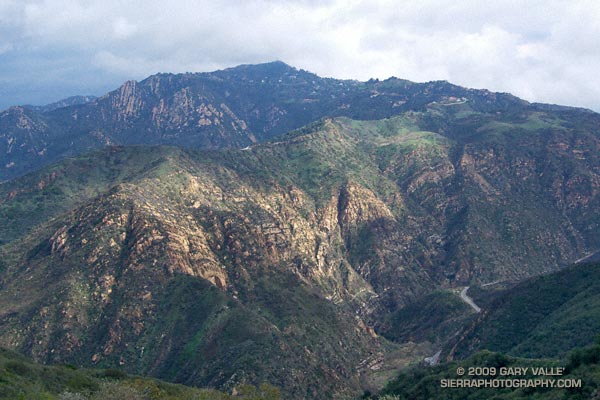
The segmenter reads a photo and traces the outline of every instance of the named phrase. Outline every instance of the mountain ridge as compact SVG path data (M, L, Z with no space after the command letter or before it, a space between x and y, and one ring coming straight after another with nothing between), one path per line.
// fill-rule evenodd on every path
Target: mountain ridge
M381 119L412 110L421 110L432 102L453 103L448 97L468 99L476 110L501 112L534 106L509 94L464 88L441 81L419 83L393 78L363 82L319 77L312 73L291 67L281 61L256 65L245 65L212 72L174 74L162 73L151 76L140 81L129 81L100 97L66 107L51 106L47 111L39 112L30 107L12 107L0 113L0 180L6 180L65 157L84 153L92 149L112 144L162 144L201 148L243 147L256 142L261 142L324 117L345 116L356 119Z

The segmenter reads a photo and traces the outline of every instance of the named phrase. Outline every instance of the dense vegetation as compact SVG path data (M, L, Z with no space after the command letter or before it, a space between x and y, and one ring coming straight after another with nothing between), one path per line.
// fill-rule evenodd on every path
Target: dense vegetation
M597 398L600 388L600 344L574 350L563 360L517 358L497 353L485 351L477 353L463 361L449 363L430 368L420 367L413 368L403 372L385 388L377 398L381 400L401 400L405 399L418 400L441 399L449 400L504 399L552 399L566 399L579 400ZM528 380L546 378L542 375L532 375L532 367L557 368L564 368L565 371L553 370L558 375L546 377L551 380L559 379L581 381L581 387L561 388L528 387L522 388L478 388L442 387L442 380L453 379L469 379L482 378L482 375L468 377L469 368L488 367L496 368L496 374L490 378L524 379ZM500 376L500 368L518 368L530 368L525 375L520 375L510 372ZM464 376L459 376L456 371L461 366L466 372Z
M280 400L281 396L278 389L268 384L262 384L257 387L249 385L241 385L234 390L234 395L210 389L202 389L173 384L158 380L129 375L119 369L79 369L71 365L61 366L45 366L37 364L11 351L0 349L0 399L13 400L200 400Z
M600 263L577 265L553 274L533 278L499 294L492 295L495 299L486 306L486 310L476 323L469 328L455 350L457 356L465 356L478 349L485 349L525 357L558 357L563 356L572 349L591 344L600 330Z
M449 291L435 291L412 302L390 314L380 330L380 334L394 341L402 343L412 341L419 342L424 340L439 344L456 333L465 323L473 318L470 307L460 299L458 295Z

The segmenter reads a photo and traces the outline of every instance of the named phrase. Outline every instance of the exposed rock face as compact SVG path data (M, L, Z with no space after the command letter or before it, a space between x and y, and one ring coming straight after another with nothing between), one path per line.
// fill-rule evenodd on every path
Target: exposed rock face
M325 392L357 390L359 371L352 368L379 346L371 330L342 307L336 311L325 298L330 294L348 298L364 281L354 274L355 285L345 285L338 266L330 263L340 250L321 245L322 261L313 256L317 238L324 236L314 218L305 219L292 212L285 221L272 214L285 197L254 193L250 203L210 202L214 192L209 181L195 188L190 175L174 172L179 184L166 186L160 197L151 195L150 187L123 185L113 192L75 210L47 230L47 238L35 252L15 264L0 300L6 313L2 316L2 345L17 348L44 362L74 362L86 365L121 365L132 371L156 374L184 382L230 386L245 380L269 379L285 386L287 391L300 398L307 396L306 387L299 379L315 380L314 371L324 370L329 377L322 388ZM298 299L281 299L273 305L269 299L281 291L276 282L280 279L289 280L290 290L305 293ZM257 368L235 361L248 351L262 353L274 359ZM201 323L193 331L181 333L173 312L180 307L182 317ZM199 298L180 298L174 285L184 276L196 288L189 293ZM190 346L190 340L197 340L199 360L189 365L189 356L180 346ZM233 354L226 357L225 348L214 353L215 341L231 342ZM269 372L271 361L276 369L283 363L293 368L284 374ZM180 203L168 195L169 188L185 191ZM254 341L259 348L235 348L246 341ZM295 354L299 342L311 349L302 354ZM279 315L278 306L289 307L296 311ZM208 307L206 316L192 312L199 307ZM255 224L253 214L262 216L263 225ZM202 281L211 283L214 289L204 286ZM327 325L335 334L323 331ZM307 296L317 296L306 304ZM263 315L259 309L272 310ZM165 301L179 304L166 306ZM234 334L230 329L243 329ZM269 274L267 281L260 277Z
M8 312L2 316L2 345L17 348L44 362L74 362L86 365L121 365L132 371L150 373L185 382L226 386L249 380L269 379L285 386L297 398L309 395L303 380L315 381L317 370L329 376L319 388L327 393L358 390L358 378L362 369L353 369L380 347L372 328L353 315L353 310L363 308L362 300L375 295L368 282L354 271L344 256L339 220L351 225L354 219L369 218L368 202L355 206L353 200L348 207L364 214L361 218L348 211L338 214L338 204L346 194L352 198L366 190L352 184L341 189L324 208L315 208L313 200L296 186L258 188L236 178L234 170L192 171L182 169L181 159L168 158L164 170L151 177L115 186L107 193L72 211L24 240L29 244L41 239L40 246L14 264L0 300ZM181 336L170 318L174 306L165 307L165 302L185 302L175 296L172 286L182 277L212 284L214 290L195 282L198 297L211 304L218 298L223 305L210 312L210 306L192 299L190 305L182 304L184 318L198 318L185 308L209 307L209 313L194 330ZM269 362L255 370L228 357L241 357L247 351L258 351L273 359L273 369L286 364L293 369L283 374L269 371ZM239 348L230 356L209 349L222 339L236 347L250 339L261 349ZM191 365L180 349L190 340L199 340L199 360ZM280 296L279 279L302 295L272 302L272 296ZM231 329L246 329L232 339L227 339ZM207 358L212 362L217 375L209 371ZM187 372L174 373L173 364ZM307 350L296 354L299 344ZM287 356L276 355L279 351L290 352ZM20 254L21 247L10 250Z

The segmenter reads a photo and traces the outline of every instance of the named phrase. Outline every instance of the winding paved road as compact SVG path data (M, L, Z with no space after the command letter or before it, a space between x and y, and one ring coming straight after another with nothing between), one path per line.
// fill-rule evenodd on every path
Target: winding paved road
M469 286L462 288L460 294L460 298L478 313L481 313L481 308L475 304L473 300L467 294ZM432 366L439 364L441 354L443 350L439 350L438 352L431 356L424 359L424 361L427 365ZM493 282L488 285L494 284L498 282Z
M467 295L467 292L469 288L469 286L465 287L464 287L460 293L460 295L461 299L474 309L477 313L481 312L481 308L475 304L473 300Z

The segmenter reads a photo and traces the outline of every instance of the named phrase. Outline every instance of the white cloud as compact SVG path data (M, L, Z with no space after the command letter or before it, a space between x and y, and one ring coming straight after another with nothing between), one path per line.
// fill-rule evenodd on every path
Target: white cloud
M95 76L87 85L101 91L115 86L124 79L140 79L154 72L202 71L278 59L325 76L363 79L393 76L420 81L444 79L461 85L510 92L530 100L584 106L600 110L600 82L593 79L600 66L600 4L594 1L532 0L528 1L498 0L493 2L445 0L410 2L390 0L299 0L295 1L253 0L242 2L231 0L210 1L176 0L166 3L157 1L83 0L0 0L0 50L0 72L6 80L24 73L39 76L31 62L38 57L40 68L56 68L55 77L60 81L60 72L65 70L65 81L77 76L83 88L92 70ZM97 81L99 76L105 78L104 86Z
M121 17L117 17L113 23L113 36L115 39L119 39L123 40L132 37L137 31L137 26L128 22L127 18Z

